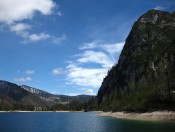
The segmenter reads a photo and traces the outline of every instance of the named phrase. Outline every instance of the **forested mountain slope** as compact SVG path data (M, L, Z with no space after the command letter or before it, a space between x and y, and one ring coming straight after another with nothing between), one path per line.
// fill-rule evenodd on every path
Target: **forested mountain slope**
M111 111L109 110L118 111L122 110L129 111L140 111L163 110L175 110L175 12L171 13L167 12L154 10L150 10L139 18L134 24L128 36L124 47L121 53L118 63L114 66L112 68L104 79L97 96L97 102L101 110Z

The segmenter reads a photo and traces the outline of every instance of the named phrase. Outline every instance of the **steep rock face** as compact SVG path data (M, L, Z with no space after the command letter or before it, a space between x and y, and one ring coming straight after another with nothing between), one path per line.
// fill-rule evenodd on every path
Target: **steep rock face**
M52 103L59 103L61 101L59 97L56 95L51 94L47 92L34 88L24 85L23 85L20 87L28 91L29 92L34 94L41 98L42 100Z
M134 24L130 33L126 40L126 42L119 59L118 64L112 67L105 79L104 79L97 96L97 100L99 105L102 110L111 110L115 111L120 110L139 111L143 111L161 109L171 109L175 110L175 13L171 13L160 11L154 10L150 10L145 14L138 19Z

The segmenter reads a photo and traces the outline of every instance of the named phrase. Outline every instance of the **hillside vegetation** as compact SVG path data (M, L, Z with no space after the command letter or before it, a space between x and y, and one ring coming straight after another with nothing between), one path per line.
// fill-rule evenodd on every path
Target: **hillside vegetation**
M163 12L165 11L150 10L145 14L140 17L134 24L128 36L124 47L121 53L118 63L112 67L108 74L104 79L97 96L97 101L100 109L106 111L143 111L166 110L175 110L175 13Z

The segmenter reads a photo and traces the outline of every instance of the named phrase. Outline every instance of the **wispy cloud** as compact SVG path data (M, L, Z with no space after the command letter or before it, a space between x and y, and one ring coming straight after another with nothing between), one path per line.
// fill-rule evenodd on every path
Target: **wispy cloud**
M59 68L56 68L52 70L52 74L58 75L59 74L63 73L63 69Z
M64 33L62 36L58 37L54 37L53 35L52 40L53 43L58 44L62 43L62 42L67 40L67 37Z
M15 23L17 24L13 24L10 26L10 30L19 34L27 30L31 29L31 26L29 24L21 23Z
M85 92L85 94L90 95L95 95L95 94L93 90L94 89L87 89Z
M165 10L165 7L159 6L157 6L153 9L158 10Z
M14 23L16 24L9 25L10 31L14 32L19 36L23 38L25 40L22 42L34 42L42 40L51 39L52 42L56 44L59 44L66 40L66 35L64 34L61 36L60 37L51 35L43 32L39 33L30 33L29 30L30 30L32 26L28 24L24 23Z
M50 36L50 35L45 33L41 33L37 34L36 33L32 34L26 34L22 37L26 38L24 39L30 41L35 41L44 40L51 37Z
M93 41L88 43L84 43L83 46L82 46L78 49L82 50L91 49L98 48L98 45L103 41L97 40L95 41Z
M83 86L96 88L100 86L101 83L103 78L104 78L106 74L106 70L108 69L102 68L86 68L78 66L75 64L69 64L67 67L68 71L67 80L72 84L78 85L79 86Z
M31 25L24 23L14 23L16 24L9 25L10 30L13 32L14 32L19 36L23 38L25 42L32 41L36 41L43 40L47 39L51 37L49 34L44 33L40 33L38 34L34 33L30 34L29 31L31 29Z
M58 11L57 14L58 16L62 16L62 15L61 11Z
M36 72L33 70L26 70L26 74L29 75L34 74Z
M106 53L113 55L111 56L115 56L115 54L119 52L123 49L124 43L125 42L113 43L105 43L99 40L96 41L95 41L88 43L84 43L83 46L82 46L78 49L82 50L95 49L99 49L105 52L108 52Z
M108 55L103 52L99 51L88 50L86 51L82 54L80 54L80 57L77 61L81 63L94 63L101 64L103 68L104 67L110 67L114 64L113 63Z
M25 82L32 81L32 78L31 77L28 77L24 78L15 78L14 81L17 82Z
M128 18L126 12L120 11L122 12L116 12L115 16L109 17L107 18L109 19L104 19L100 21L92 21L92 20L88 23L91 23L86 27L86 31L84 31L89 33L88 35L91 39L96 40L96 39L101 40L110 40L112 42L117 41L121 41L125 40L129 33L134 22L137 19L134 15L132 18ZM117 25L119 26L116 26Z
M73 56L77 58L76 59L75 61L71 61L67 67L67 79L69 83L80 86L87 87L96 88L100 87L101 83L102 83L103 79L106 75L108 70L115 64L117 60L116 59L119 55L123 47L124 43L125 42L115 43L104 43L101 41L94 41L92 42L83 44L79 49L80 49L80 54ZM87 64L92 65L94 66L89 68L85 65L88 65Z

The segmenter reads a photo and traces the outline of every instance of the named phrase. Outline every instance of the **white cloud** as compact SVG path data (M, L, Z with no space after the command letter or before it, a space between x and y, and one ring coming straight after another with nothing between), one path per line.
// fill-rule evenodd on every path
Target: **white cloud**
M84 45L80 47L80 50L96 49L100 49L109 53L109 54L113 54L113 55L118 52L122 52L121 51L123 48L125 42L113 43L103 43L102 41L98 40L96 41L95 41L88 43L82 44Z
M99 40L95 40L97 41L93 41L89 43L84 43L83 46L82 45L79 49L81 50L92 49L100 47L98 46L100 42L101 44L101 41Z
M32 78L31 77L28 77L24 78L15 78L14 80L17 82L23 82L32 81Z
M109 54L113 54L114 55L117 53L121 52L122 48L123 50L124 42L119 42L121 43L116 43L112 44L108 43L110 44L103 44L101 45L102 49L107 51Z
M51 37L49 36L51 35L44 33L37 34L33 33L35 34L28 34L24 37L28 39L27 40L31 41L35 41L44 40Z
M153 9L157 10L165 10L165 7L159 6L158 6Z
M67 67L67 78L68 82L75 85L82 86L85 88L99 88L102 82L108 71L116 62L118 57L124 45L124 42L116 43L104 43L101 41L97 41L99 40L83 44L84 45L79 48L81 53L73 56L77 58L76 59L75 61L68 62L69 64ZM91 68L85 67L88 65L84 65L88 63L91 67Z
M16 23L18 24L14 24L10 26L10 30L14 32L19 33L25 31L32 28L31 27L29 24L21 23Z
M60 43L65 40L66 40L66 35L64 35L60 37L54 36L47 33L42 32L38 33L33 33L29 32L32 26L26 23L24 23L21 21L28 19L32 19L34 15L38 12L43 15L50 15L56 7L60 7L54 3L53 0L19 0L15 1L11 0L0 0L0 22L5 24L10 30L10 31L14 32L19 36L23 38L25 40L22 42L34 42L42 40L50 39L53 43ZM62 15L61 12L59 12L56 14L60 16Z
M57 75L62 73L63 71L63 69L59 68L55 68L57 69L53 69L52 72L53 74Z
M94 89L87 89L85 92L85 94L92 95L94 95L95 94L93 90Z
M29 33L31 32L27 31L31 29L31 25L24 23L15 23L11 25L9 25L9 27L11 31L16 33L16 34L24 39L24 42L34 42L42 40L51 39L53 43L59 44L60 43L66 40L66 36L65 34L59 37L53 36L43 32L36 34L38 33Z
M48 15L52 13L52 9L55 7L55 3L51 0L1 0L0 3L0 21L3 22L7 23L7 24L19 21L26 19L30 19L34 16L35 12L39 12L44 15Z
M59 44L64 41L67 40L67 36L64 34L60 37L53 37L52 42L56 44Z
M67 67L68 71L68 75L66 76L69 78L67 78L70 83L73 84L80 86L92 87L95 88L99 87L102 81L106 74L107 69L103 68L95 68L89 69L91 68L85 68L77 66L74 64L69 64Z
M114 64L113 63L109 57L108 55L103 52L97 51L99 52L95 51L97 52L89 50L87 51L85 51L82 55L81 53L81 57L76 61L83 63L89 63L87 62L93 63L97 63L102 65L102 67L110 67Z
M52 37L48 34L44 33L35 34L37 33L32 33L30 34L28 30L31 29L31 25L24 23L14 23L16 24L9 25L9 27L11 31L16 33L17 35L22 37L23 38L25 42L31 41L35 41L44 40Z
M35 71L33 70L26 70L26 74L30 75L35 73Z

